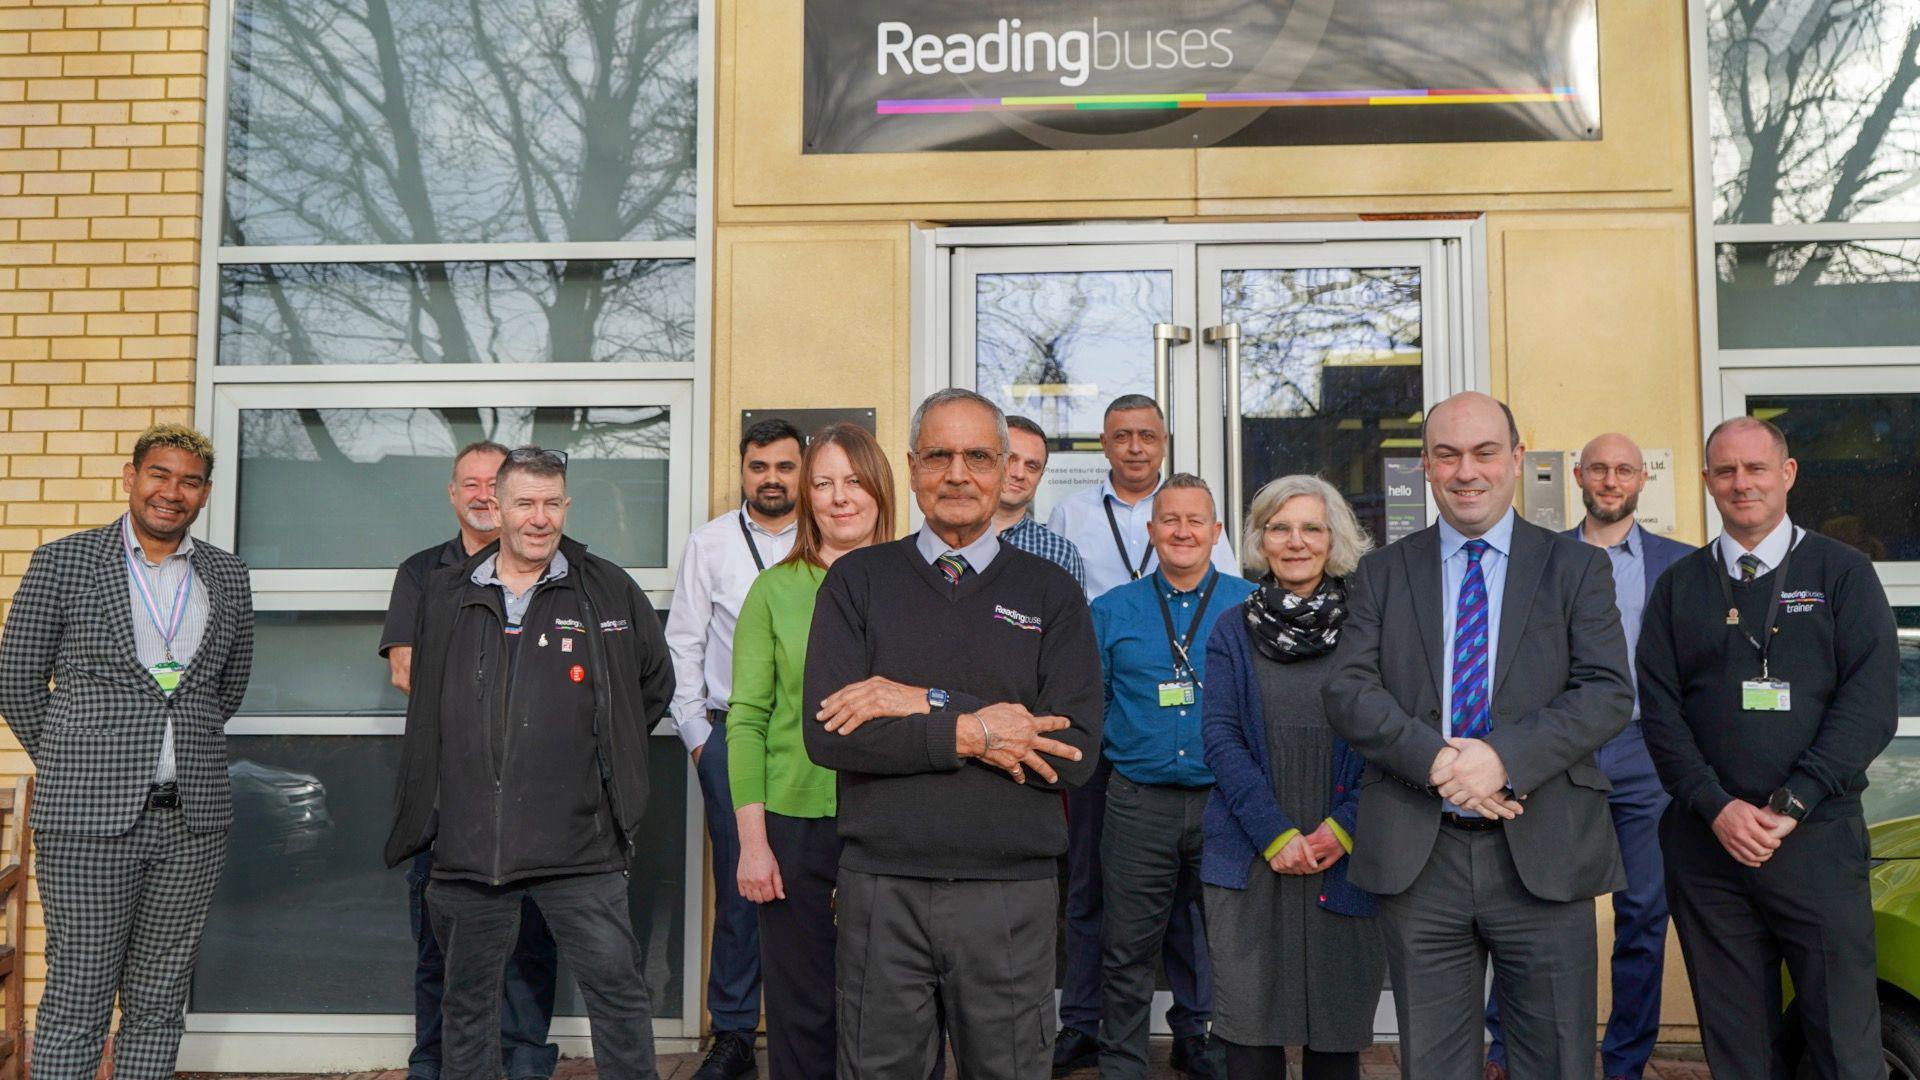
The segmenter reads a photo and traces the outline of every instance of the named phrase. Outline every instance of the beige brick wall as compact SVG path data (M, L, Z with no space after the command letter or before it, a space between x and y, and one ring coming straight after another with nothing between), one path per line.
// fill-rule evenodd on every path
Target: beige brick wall
M191 420L204 131L207 8L205 0L136 3L0 0L0 602L12 596L34 546L113 519L125 508L117 477L137 432L158 419ZM44 978L44 937L36 890L29 894L28 1005L37 1002ZM0 733L0 782L8 782L31 766L11 734Z

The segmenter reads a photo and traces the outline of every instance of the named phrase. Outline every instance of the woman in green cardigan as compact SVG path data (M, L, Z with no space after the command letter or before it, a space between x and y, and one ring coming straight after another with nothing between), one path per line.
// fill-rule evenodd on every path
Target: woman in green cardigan
M828 567L847 551L892 539L894 503L891 467L873 437L855 424L835 424L814 435L800 469L807 500L791 554L756 578L744 601L736 627L727 732L728 770L740 839L737 881L742 896L758 905L770 1073L780 1080L832 1080L835 1073L835 928L832 904L840 851L836 822L836 774L812 763L803 745L802 712L807 643L816 597Z

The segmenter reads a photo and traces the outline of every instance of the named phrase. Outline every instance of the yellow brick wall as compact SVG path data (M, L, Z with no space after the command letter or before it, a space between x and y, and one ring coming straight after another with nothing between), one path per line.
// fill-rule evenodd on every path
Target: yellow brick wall
M157 419L191 420L203 154L207 9L205 0L136 3L0 0L0 602L11 597L35 545L114 519L125 507L117 478L136 433ZM28 1005L37 1002L46 971L37 889L29 894ZM10 734L0 733L0 783L9 783L30 765Z

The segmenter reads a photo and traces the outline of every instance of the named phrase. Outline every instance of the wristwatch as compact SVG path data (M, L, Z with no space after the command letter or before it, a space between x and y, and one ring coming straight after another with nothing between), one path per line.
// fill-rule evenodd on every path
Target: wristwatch
M1773 791L1769 798L1768 807L1772 812L1790 817L1796 821L1804 821L1809 811L1808 807L1789 789L1783 786Z
M949 703L950 697L946 691L938 688L929 688L926 695L928 705L930 710L940 710L946 708Z

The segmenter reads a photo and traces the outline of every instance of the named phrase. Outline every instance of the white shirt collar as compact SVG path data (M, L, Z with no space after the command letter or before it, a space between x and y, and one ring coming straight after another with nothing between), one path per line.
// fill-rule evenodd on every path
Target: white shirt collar
M135 555L147 566L159 566L176 557L190 557L194 550L194 542L190 533L183 536L176 550L163 558L159 564L148 560L143 547L139 543L134 533L130 513L123 513L121 520L124 544L129 552Z
M957 551L976 574L983 573L997 555L1001 545L996 531L989 526L973 543ZM951 549L948 544L934 533L929 524L924 523L916 538L916 547L927 563L932 564L938 557Z
M1504 557L1510 554L1516 512L1510 507L1497 523L1479 538L1487 542L1494 550ZM1438 523L1441 548L1441 559L1443 563L1452 558L1469 540L1442 517Z
M1130 505L1118 492L1112 481L1112 472L1111 468L1104 474L1099 490L1099 502L1104 505L1106 499L1110 497L1124 507ZM1153 490L1143 497L1139 502L1150 502L1164 484L1166 476L1163 470Z
M777 531L770 530L765 527L747 511L744 500L738 511L739 519L745 522L751 530L769 537L781 537L796 533L798 513L789 522L787 526Z
M1755 576L1766 574L1778 567L1787 554L1795 539L1795 528L1789 515L1783 515L1781 520L1767 536L1750 552L1759 559L1761 565ZM1748 551L1724 532L1718 537L1718 547L1723 562L1731 576L1740 577L1739 558Z

